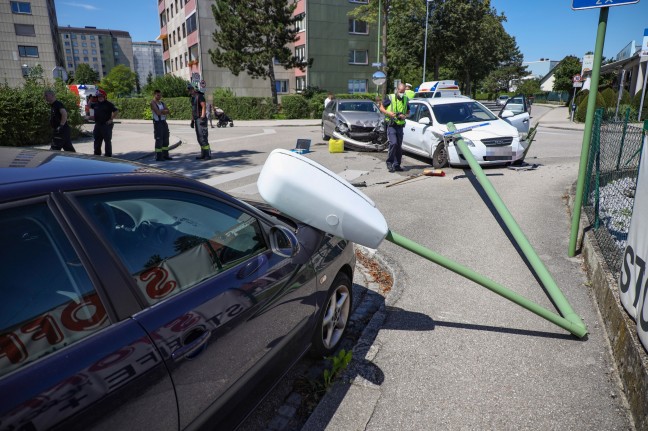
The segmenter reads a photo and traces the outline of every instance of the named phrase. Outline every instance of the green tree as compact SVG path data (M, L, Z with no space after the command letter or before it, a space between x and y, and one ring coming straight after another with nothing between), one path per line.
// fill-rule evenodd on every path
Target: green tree
M110 94L117 97L130 95L134 90L136 86L136 74L124 65L116 65L101 81L101 88Z
M95 84L100 81L98 72L92 69L87 63L82 63L77 66L76 71L74 75L74 80L76 84Z
M152 95L155 89L159 89L165 98L180 97L187 96L187 81L183 78L168 74L169 75L158 76L154 78L151 78L151 82L146 84L143 89L143 94Z
M275 63L287 68L298 68L303 71L311 62L294 56L288 45L296 40L297 30L294 26L298 18L292 15L296 7L296 2L285 0L251 0L245 1L215 0L212 10L215 21L218 25L211 37L217 46L209 51L211 61L218 66L228 69L236 76L245 71L252 78L269 79L273 103L278 104L275 74Z
M138 94L142 93L141 92L140 78L138 72L135 72L135 76L136 92Z
M566 56L556 67L554 74L554 81L553 90L559 92L567 92L571 94L573 87L573 76L580 74L581 69L582 67L581 62L576 56Z
M152 84L153 80L153 76L151 71L149 71L148 75L147 75L145 87L146 89L146 86L150 86Z
M541 92L540 80L536 78L528 79L522 81L517 90L517 92L525 95L526 96L531 96L537 93Z

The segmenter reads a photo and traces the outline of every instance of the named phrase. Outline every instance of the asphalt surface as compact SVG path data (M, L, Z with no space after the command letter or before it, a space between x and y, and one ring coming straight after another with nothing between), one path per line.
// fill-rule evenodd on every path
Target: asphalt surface
M539 132L526 161L537 166L531 170L489 169L485 172L562 291L588 327L589 336L579 340L563 330L466 279L385 241L376 253L394 274L395 284L354 349L354 361L343 379L334 385L302 430L467 430L471 429L588 430L625 430L633 428L603 326L579 257L567 258L570 223L564 198L577 176L583 126L569 122L567 108L533 106L534 122L540 122ZM405 156L405 173L388 174L385 167L385 153L345 153L332 156L320 146L310 157L355 182L364 182L363 192L374 200L388 222L390 229L482 274L553 311L554 307L505 231L470 170L448 168L445 177L420 177L389 188L385 184L418 173L429 166L426 161ZM220 187L235 178L236 172L193 160L198 145L188 132L177 132L186 122L171 123L174 161L165 166L195 176ZM152 132L131 131L126 120L114 127L114 156L162 166L153 162ZM255 130L292 126L317 134L319 120L235 122L237 128ZM78 152L92 154L92 142L74 142Z

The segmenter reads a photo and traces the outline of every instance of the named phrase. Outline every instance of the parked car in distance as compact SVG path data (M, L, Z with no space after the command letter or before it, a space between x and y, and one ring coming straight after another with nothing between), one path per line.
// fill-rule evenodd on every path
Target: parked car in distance
M444 138L444 134L448 131L447 123L451 122L459 129L475 127L461 134L477 161L482 165L503 164L521 162L525 155L526 146L521 142L518 130L506 121L498 117L477 101L466 97L415 99L410 102L410 112L404 128L403 150L415 154L430 158L435 169L451 165L467 165L467 162L457 149L452 138ZM509 110L506 114L509 121L516 120Z
M500 95L496 100L497 107L498 106L502 106L506 103L509 98L509 96L507 95Z
M355 257L352 243L300 223L263 204L250 205L202 183L169 172L116 159L102 159L45 151L0 147L0 242L3 246L0 268L3 277L0 306L0 430L98 429L147 429L164 430L195 429L234 429L267 391L309 349L319 356L333 353L344 333L350 315Z
M345 140L345 146L358 150L371 150L382 151L387 147L384 120L384 115L380 113L375 101L362 99L335 99L328 103L323 112L321 125L322 139L327 140L333 137Z
M521 139L524 140L529 133L530 123L531 105L528 101L527 97L521 94L519 94L508 99L500 111L499 116L501 118L518 129Z

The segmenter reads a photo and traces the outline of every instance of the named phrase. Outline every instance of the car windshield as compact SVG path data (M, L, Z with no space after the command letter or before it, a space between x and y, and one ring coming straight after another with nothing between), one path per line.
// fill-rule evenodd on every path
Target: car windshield
M484 107L478 103L473 101L468 102L454 103L434 105L432 108L434 115L438 123L445 124L449 122L458 123L463 123L478 122L491 120L495 120L498 118Z
M370 112L378 112L376 106L373 102L369 101L356 101L352 102L341 102L338 107L338 111L349 111Z

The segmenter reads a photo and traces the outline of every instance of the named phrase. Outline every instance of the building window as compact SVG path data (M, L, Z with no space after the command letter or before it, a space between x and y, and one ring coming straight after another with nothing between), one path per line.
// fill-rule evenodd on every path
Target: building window
M66 54L71 54L71 49L65 49Z
M183 38L186 38L186 25L184 22L182 25L182 34Z
M96 43L93 42L89 45L93 48L96 48Z
M177 29L178 43L181 39L181 34L180 27L177 27Z
M64 34L64 39L69 39L69 34Z
M305 13L301 13L294 18L296 18L295 25L295 30L299 32L300 31L304 31L305 29Z
M66 59L68 61L72 61L72 57L71 56L67 56Z
M33 46L27 46L19 45L18 48L20 57L39 57L38 48L39 47Z
M87 42L82 42L82 46L85 47L87 47Z
M89 39L90 37L90 40L95 40L95 36L94 35L90 35Z
M89 60L89 58L87 57L83 57L83 61L86 62L90 61Z
M31 14L31 4L32 3L28 2L10 1L12 13L17 14Z
M173 17L174 15L174 6L172 3L170 6L170 9L171 15L169 16Z
M193 32L197 30L196 15L194 12L186 21L187 29L187 34L191 34Z
M75 49L73 50L74 54L79 54L79 50L77 49Z
M297 57L301 62L305 61L306 54L305 53L305 45L301 45L296 47L295 48L295 57Z
M79 60L80 62L80 57L76 56L75 55L74 60L78 62Z
M305 90L306 86L306 77L304 76L300 76L302 77L296 77L296 91L299 92Z
M353 19L349 19L348 24L349 22L349 33L354 34L368 34L368 27L366 22Z
M97 62L98 60L98 58L97 57L93 57L93 62ZM94 67L96 68L97 66L95 63Z
M88 50L86 49L84 49L83 52L84 55L87 55L88 54Z
M95 49L93 49L92 52L93 55L96 55L97 54L97 50Z
M68 63L68 68L72 69L73 67L73 63Z
M78 42L77 41L73 41L72 44L74 46L78 46Z
M364 65L368 64L368 51L366 50L353 50L349 51L349 64L360 64Z
M35 29L34 25L22 24L18 24L14 23L15 30L15 34L18 36L30 36L34 37L36 36Z
M80 36L81 40L86 40L86 36L84 35L82 35Z
M66 46L70 46L70 42L69 41L65 41L64 44Z
M176 32L174 29L173 34L173 43L176 44Z
M276 92L279 93L288 93L289 84L289 80L276 80L275 84L276 86Z
M71 39L76 39L76 37L77 39L76 34L71 34Z
M360 93L366 93L367 91L367 80L349 80L348 83L348 92L349 94Z

